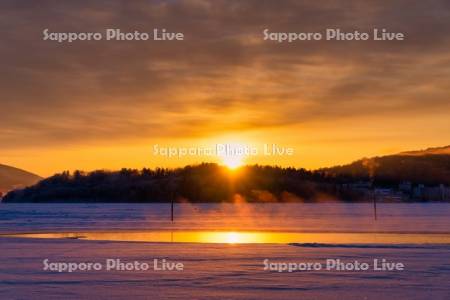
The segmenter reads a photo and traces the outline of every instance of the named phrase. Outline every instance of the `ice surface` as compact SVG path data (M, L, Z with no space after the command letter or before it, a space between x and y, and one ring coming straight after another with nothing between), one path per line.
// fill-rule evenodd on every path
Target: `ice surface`
M315 243L275 244L185 244L100 241L69 239L33 239L0 237L0 299L9 299L378 299L450 299L450 245L400 245L378 244L370 245ZM177 206L174 227L184 229L228 229L288 230L311 232L393 232L449 233L449 204L381 204L378 208L378 221L374 221L370 204L290 204L286 205L250 205L238 207L222 205ZM2 204L0 208L0 232L5 233L17 232L125 230L164 229L171 225L169 218L169 205L92 205L78 204L64 205ZM67 262L103 261L108 258L118 258L124 261L151 261L155 258L183 262L184 270L180 272L154 271L91 271L67 273L43 271L43 261L47 257L50 261ZM275 262L322 262L330 258L350 262L355 260L369 262L376 258L402 262L405 266L405 271L302 271L280 273L263 269L265 259Z

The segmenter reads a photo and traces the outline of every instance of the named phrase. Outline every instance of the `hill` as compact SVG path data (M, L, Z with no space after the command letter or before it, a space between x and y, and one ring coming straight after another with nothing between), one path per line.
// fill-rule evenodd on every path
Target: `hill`
M322 169L318 171L329 177L344 179L351 181L356 179L373 180L375 184L388 185L397 185L402 182L408 181L414 184L422 184L434 186L441 184L450 185L450 154L444 154L448 151L448 147L432 148L426 150L418 151L404 152L400 154L361 159L350 164Z
M1 164L0 165L0 193L5 193L9 191L14 189L21 188L35 184L42 179L42 178L34 174L21 169Z
M370 158L365 158L346 165L310 171L304 169L286 168L271 166L245 166L233 172L225 167L208 163L176 169L124 169L117 171L106 171L100 170L88 173L77 171L73 173L65 172L52 176L24 189L10 192L3 198L4 202L165 202L171 201L208 202L250 201L259 202L279 202L304 201L308 202L334 200L345 201L369 201L377 189L391 190L391 196L396 196L399 201L439 199L435 201L449 201L450 189L441 185L450 186L450 155L445 153L449 147L443 147ZM401 186L409 186L404 195L398 195ZM39 180L33 177L31 182ZM424 186L431 189L423 189Z
M448 145L448 146L429 148L428 148L424 150L412 151L401 152L399 155L413 155L417 156L435 154L443 154L450 155L450 145Z
M106 171L100 170L88 173L77 171L73 173L64 172L45 179L33 186L20 190L16 190L9 193L4 197L3 202L143 202L166 202L170 201L207 202L256 201L261 202L314 201L325 195L329 195L331 199L335 198L336 190L334 184L325 182L313 172L302 169L284 168L265 166L246 166L234 171L216 164L206 163L177 169L144 169L140 170L128 169L123 169L119 171Z

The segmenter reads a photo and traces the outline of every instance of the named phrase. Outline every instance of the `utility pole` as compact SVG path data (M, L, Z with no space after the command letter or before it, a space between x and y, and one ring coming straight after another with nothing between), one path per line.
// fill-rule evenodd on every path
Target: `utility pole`
M171 198L171 221L173 224L174 220L174 198L172 193Z
M373 202L374 216L375 222L377 219L377 210L376 195L374 188L372 191Z

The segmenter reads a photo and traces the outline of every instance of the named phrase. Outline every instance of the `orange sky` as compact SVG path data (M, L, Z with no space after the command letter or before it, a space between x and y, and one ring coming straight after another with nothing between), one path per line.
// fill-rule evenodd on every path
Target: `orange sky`
M294 156L260 156L243 159L245 163L255 163L312 168L347 163L365 156L380 155L449 144L450 74L449 34L450 10L446 1L435 1L431 4L415 1L405 10L399 1L381 4L350 1L337 5L333 2L291 1L189 1L176 1L84 3L25 2L21 5L10 2L2 4L0 63L2 67L0 78L0 163L12 165L46 176L62 170L134 167L178 166L205 161L222 161L216 157L189 156L182 159L154 156L152 150L155 144L171 147L204 147L222 143L241 143L261 148L264 143L294 148ZM406 41L340 41L307 41L288 44L262 40L264 28L279 32L322 31L329 27L366 31L377 27L405 33ZM156 27L185 33L185 40L173 42L138 41L80 41L69 44L41 40L44 28L59 32L88 32L116 28L149 32Z

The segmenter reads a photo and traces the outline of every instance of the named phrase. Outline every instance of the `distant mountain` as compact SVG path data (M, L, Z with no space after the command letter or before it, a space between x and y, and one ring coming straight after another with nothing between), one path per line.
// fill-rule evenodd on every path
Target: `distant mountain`
M442 147L440 147L428 148L424 150L412 151L408 151L399 153L399 155L418 155L439 154L445 154L450 155L450 145Z
M21 188L32 185L36 183L42 179L41 177L32 173L13 167L5 165L0 164L0 193L5 193L9 191L17 188Z
M372 179L377 183L395 185L404 181L409 181L416 184L437 185L441 184L450 185L450 145L445 147L429 148L425 150L403 152L398 154L369 158L365 158L346 165L332 167L319 170L331 177L340 178L346 178L350 180L358 178Z

